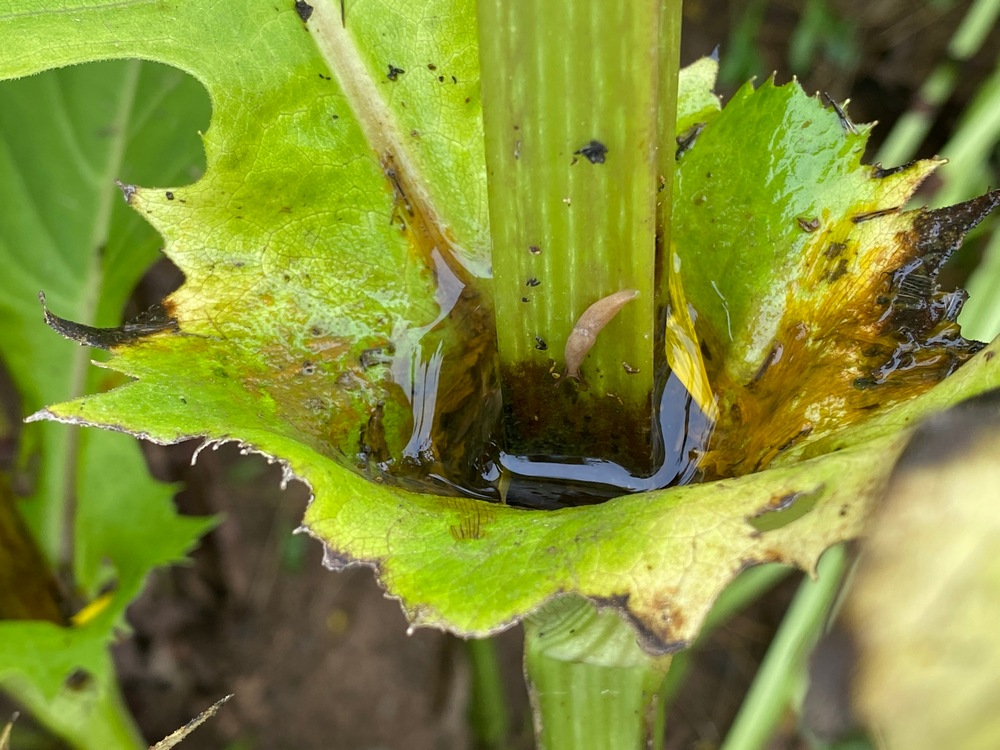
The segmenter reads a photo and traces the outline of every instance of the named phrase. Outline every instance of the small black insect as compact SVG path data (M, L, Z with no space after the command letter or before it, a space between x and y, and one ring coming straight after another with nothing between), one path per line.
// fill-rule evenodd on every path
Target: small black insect
M539 335L534 337L536 343L535 348L540 351L547 351L547 344Z
M295 5L295 9L303 23L307 22L311 16L315 8L303 0L296 0Z
M705 126L705 123L697 123L680 135L676 136L675 140L677 145L675 154L675 158L679 158L692 147Z
M880 163L877 163L871 167L872 177L876 179L882 179L907 170L913 166L915 162L911 161L904 164L890 168L883 168Z
M604 163L606 155L608 151L607 147L602 143L596 140L592 140L586 145L573 153L576 155L580 155L587 159L590 163L595 164Z
M834 110L838 118L843 129L847 132L853 134L857 134L857 129L855 125L850 119L841 105L834 100L830 94L824 92L824 97Z
M390 63L388 66L387 78L391 81L396 81L398 78L398 76L405 73L404 69L397 67Z
M89 672L81 668L75 668L65 679L64 684L69 690L76 691L81 691L94 683L94 676Z

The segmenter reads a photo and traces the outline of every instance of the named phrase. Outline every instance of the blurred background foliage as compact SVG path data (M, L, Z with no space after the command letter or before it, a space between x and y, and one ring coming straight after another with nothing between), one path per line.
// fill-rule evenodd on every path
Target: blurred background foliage
M827 94L839 102L850 100L846 110L855 122L879 122L870 137L866 161L892 167L918 157L942 156L950 160L916 194L913 205L947 206L1000 186L1000 2L993 0L749 0L685 0L682 42L683 63L720 46L720 92L726 97L747 80L775 75L779 83L797 76L806 91ZM960 319L969 337L987 340L1000 333L1000 307L993 304L994 290L1000 289L1000 217L993 215L980 225L946 267L941 279L944 286L967 286L974 297Z

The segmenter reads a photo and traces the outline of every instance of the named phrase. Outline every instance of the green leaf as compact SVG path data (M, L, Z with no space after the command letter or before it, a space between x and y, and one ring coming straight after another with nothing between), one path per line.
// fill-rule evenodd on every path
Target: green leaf
M722 107L718 96L714 93L719 67L718 61L712 57L704 57L681 70L678 77L677 118L676 130L679 141L686 136L691 137L693 128L706 124L717 116Z
M130 200L166 237L170 255L190 281L169 302L186 335L172 343L179 360L215 361L210 378L240 373L241 382L255 381L267 394L261 399L249 392L251 420L258 411L296 424L304 440L349 458L358 452L357 435L378 412L378 441L417 464L424 463L423 438L410 442L411 397L419 397L425 378L453 383L436 407L446 414L478 384L465 363L443 355L460 349L467 360L484 348L483 315L489 315L487 294L466 284L467 270L484 267L488 235L472 9L468 4L440 2L412 18L387 6L367 3L352 14L345 30L337 6L318 6L309 18L315 34L307 34L294 4L219 8L132 6L109 13L100 6L82 10L69 27L60 14L10 19L3 35L37 34L50 64L63 62L111 54L127 43L130 53L174 63L205 82L213 102L215 126L206 134L207 173L196 185L170 190L136 190ZM463 332L438 325L448 312L469 322ZM214 434L216 430L191 428L182 416L176 434ZM170 28L170 34L146 38L141 29ZM267 39L248 44L259 28L268 28ZM440 454L456 461L462 448ZM396 373L386 364L393 351ZM244 315L248 307L264 314Z
M415 624L447 627L466 634L483 635L498 630L555 595L574 591L627 610L639 623L651 649L675 649L690 640L719 589L744 566L762 561L784 562L811 569L818 554L830 544L854 536L906 436L907 415L902 415L894 433L814 460L737 479L619 498L604 505L551 512L528 511L461 498L441 498L370 483L363 478L337 469L322 455L296 443L294 434L247 430L243 439L267 453L287 457L291 472L308 480L315 496L303 525L330 546L326 563L333 569L360 562L376 565L389 592L400 598ZM998 347L994 345L954 376L951 390L929 393L917 403L924 409L942 408L945 396L956 399L1000 383L1000 373L990 363ZM100 397L60 407L55 413L62 419L75 419L78 413L98 423L109 423L129 407L131 385ZM174 433L171 412L148 411L142 425L153 435L165 438ZM749 521L776 515L799 504L810 506L802 518L786 518L765 532Z
M122 379L88 367L89 351L53 337L44 330L37 294L44 289L50 302L82 321L103 326L119 322L128 296L157 253L160 243L154 231L126 206L113 180L189 179L196 176L201 147L195 128L177 129L175 121L196 123L207 118L207 103L198 83L176 70L133 61L70 68L0 85L0 198L6 210L0 226L0 255L9 280L0 289L0 354L16 385L25 415L50 402L112 387ZM73 595L87 605L73 626L46 608L7 614L24 619L0 621L0 682L49 726L87 747L108 747L134 737L134 731L123 718L107 647L123 623L125 607L136 597L150 568L181 559L210 521L178 518L171 503L174 488L152 481L138 445L127 436L32 424L23 429L15 485L23 497L3 499L5 510L23 514L49 565L65 574ZM65 683L71 673L85 676L84 686ZM29 579L9 580L9 587L32 585Z
M673 235L686 295L697 311L696 329L705 357L707 373L720 402L714 440L700 466L708 478L745 474L765 467L795 445L803 445L927 391L982 347L961 337L955 321L965 295L943 291L937 286L937 273L968 231L1000 203L1000 190L952 208L903 212L907 200L941 160L919 161L894 169L860 165L870 126L854 125L843 111L804 95L797 82L778 87L770 79L756 89L747 83L703 130L678 164Z
M489 435L475 415L494 395L483 371L494 350L488 283L476 277L485 265L485 173L476 90L476 49L471 4L454 0L407 11L373 2L342 20L335 4L316 5L304 25L294 6L157 4L81 9L70 22L58 13L16 18L0 34L16 31L53 54L53 64L123 53L155 58L191 71L206 84L215 105L204 178L187 187L135 190L131 204L165 235L167 253L183 268L188 281L165 305L177 324L148 335L78 330L81 339L119 338L107 367L136 379L120 388L50 408L37 416L135 431L164 442L200 435L209 441L234 440L283 460L314 492L303 526L326 543L329 567L370 564L417 625L433 625L471 636L496 632L554 597L575 592L630 615L649 650L670 651L691 641L717 592L743 567L774 560L810 569L828 545L855 535L906 436L907 416L998 384L1000 373L989 348L911 406L888 407L880 414L885 432L839 451L739 478L618 498L603 505L541 513L468 498L416 493L456 466L475 469ZM787 319L782 296L791 288L817 325L868 299L841 280L806 288L805 281L824 271L808 265L805 239L855 227L864 238L884 224L851 218L901 201L926 164L872 183L872 168L859 167L861 139L796 85L746 90L714 118L711 100L690 109L708 122L681 160L682 173L675 196L675 220L688 222L674 240L687 293L712 357L710 375L743 387ZM814 378L843 382L843 363L829 355ZM917 397L943 374L935 375L904 395ZM718 278L691 273L698 265L726 273ZM704 180L721 185L699 198ZM737 389L727 398L753 404ZM450 84L450 64L464 72ZM904 235L914 219L898 218ZM775 377L792 393L799 384Z

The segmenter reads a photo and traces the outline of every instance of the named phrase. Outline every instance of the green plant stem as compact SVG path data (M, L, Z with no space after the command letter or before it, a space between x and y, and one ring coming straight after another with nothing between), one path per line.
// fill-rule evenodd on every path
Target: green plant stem
M659 248L669 227L669 190L671 183L679 30L677 0L647 0L621 5L570 0L482 0L478 1L482 86L498 338L508 446L512 453L598 457L627 463L637 470L651 470L654 377L662 343L655 320L665 289L658 267ZM575 357L565 351L575 324L590 304L625 289L639 292L603 329L579 367L579 381L564 376L577 372ZM667 197L657 194L661 185L668 188Z
M877 161L887 166L901 164L910 159L924 139L935 119L939 108L953 92L958 79L961 63L972 57L979 49L1000 14L1000 0L975 0L950 41L947 50L948 58L939 64L917 92L910 110L898 120L882 145L876 157Z
M828 549L820 561L817 581L807 580L803 582L771 645L734 722L720 750L756 750L765 747L787 707L804 668L806 656L824 626L831 606L839 590L841 578L847 566L847 557L843 546Z
M662 687L671 657L653 657L643 651L636 641L634 628L613 611L600 611L583 599L566 597L550 603L525 622L525 665L533 711L538 747L547 750L635 750L661 747L663 735Z
M474 639L466 642L472 673L472 684L470 704L470 723L476 738L478 746L490 750L500 750L505 747L509 732L509 717L503 687L501 672L494 639Z

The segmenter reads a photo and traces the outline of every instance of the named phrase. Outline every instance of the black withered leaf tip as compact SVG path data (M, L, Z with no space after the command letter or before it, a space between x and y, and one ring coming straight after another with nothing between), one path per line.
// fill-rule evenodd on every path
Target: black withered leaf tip
M39 298L42 305L46 324L62 336L83 345L106 350L114 347L133 342L145 336L165 330L178 331L179 327L176 319L170 317L162 306L155 305L134 319L114 328L98 328L70 321L55 315L47 309L44 292L39 292Z
M854 386L862 390L880 385L893 376L905 377L907 372L926 378L937 372L940 378L946 377L971 356L983 348L984 344L963 338L956 322L967 295L963 290L943 291L938 284L938 275L942 266L961 245L966 234L1000 204L1000 189L958 205L921 212L915 217L909 253L888 278L889 289L882 299L890 306L880 319L881 329L896 341L895 348L881 356L888 358L869 369L868 374L855 380Z

